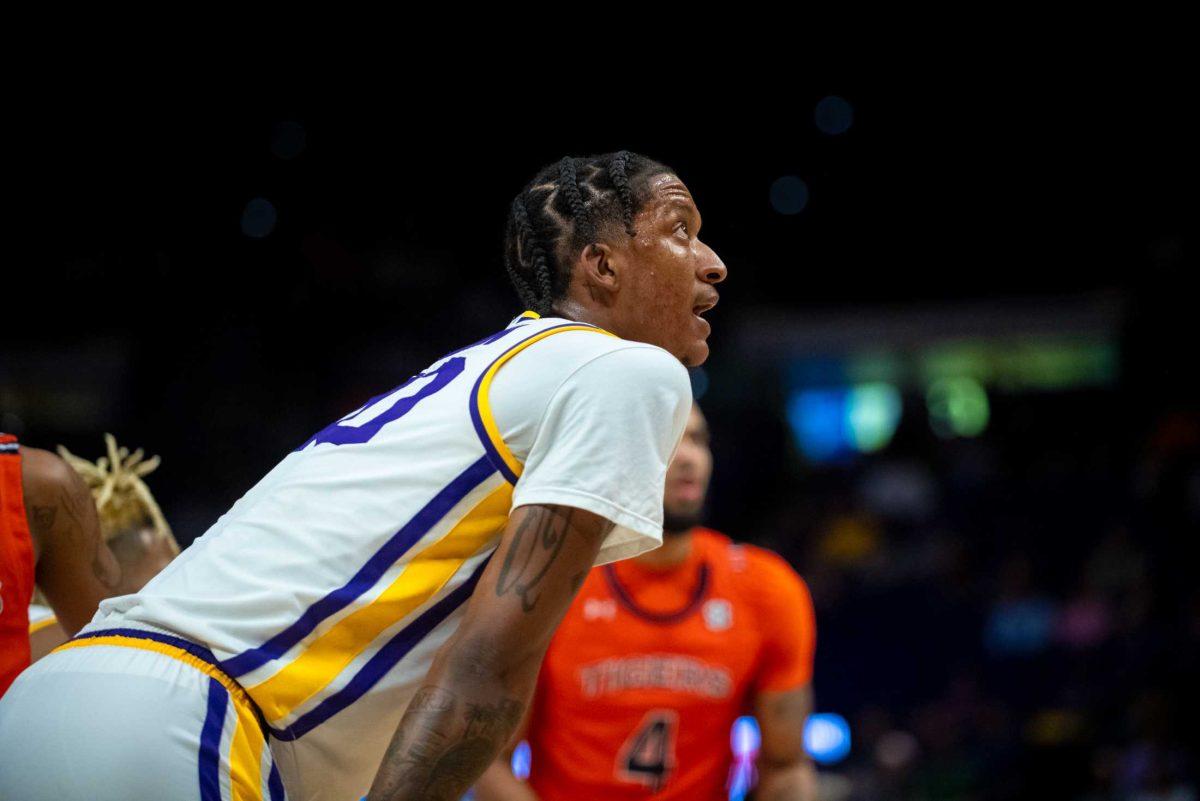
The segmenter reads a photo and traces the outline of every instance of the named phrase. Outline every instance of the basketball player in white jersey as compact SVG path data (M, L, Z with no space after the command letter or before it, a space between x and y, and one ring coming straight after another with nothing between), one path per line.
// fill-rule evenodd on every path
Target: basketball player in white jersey
M109 600L80 635L23 673L0 703L0 798L190 801L359 799L458 799L492 760L523 716L547 642L591 566L635 555L660 544L664 473L692 403L685 368L706 359L709 324L699 316L713 305L726 267L698 237L700 217L687 188L669 168L623 151L591 158L567 158L541 171L513 202L506 239L506 263L515 288L529 310L506 328L449 356L322 430L290 454L141 592Z

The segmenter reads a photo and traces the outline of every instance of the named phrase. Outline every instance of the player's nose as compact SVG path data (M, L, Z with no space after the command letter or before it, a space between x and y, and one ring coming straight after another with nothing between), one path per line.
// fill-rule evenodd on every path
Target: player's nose
M727 268L718 255L708 246L700 243L704 251L704 257L700 261L697 270L698 277L706 283L716 284L725 280L727 276Z

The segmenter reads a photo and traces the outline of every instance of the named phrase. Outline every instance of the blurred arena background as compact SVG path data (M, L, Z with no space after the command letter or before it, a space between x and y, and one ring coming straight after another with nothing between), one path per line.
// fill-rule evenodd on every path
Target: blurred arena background
M810 583L818 612L817 709L832 716L811 737L828 799L1189 799L1198 797L1200 594L1186 544L1200 529L1200 416L1196 388L1196 252L1195 96L1138 85L1063 83L797 86L763 101L656 91L656 110L624 119L604 102L526 111L466 89L433 107L414 100L161 104L154 98L59 109L38 120L28 156L38 176L20 246L5 268L0 349L0 426L31 444L98 456L104 430L164 458L153 487L183 545L200 534L285 453L321 427L455 347L494 330L519 311L499 259L507 202L536 168L561 156L630 147L675 166L696 196L708 240L730 268L713 321L712 358L692 379L712 426L716 468L709 521L718 529L783 553Z

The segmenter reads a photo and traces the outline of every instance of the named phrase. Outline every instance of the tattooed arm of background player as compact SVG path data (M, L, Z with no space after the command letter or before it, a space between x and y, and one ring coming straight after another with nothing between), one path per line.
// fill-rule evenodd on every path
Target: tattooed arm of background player
M761 744L757 765L759 780L753 796L754 801L817 801L816 772L803 747L803 733L804 725L813 708L811 684L797 689L782 692L760 693L755 700L755 713L761 729Z
M121 570L115 557L103 541L93 497L78 474L58 456L44 450L22 447L22 473L25 508L36 555L35 581L50 603L60 624L68 636L72 636L92 618L100 601L115 594L120 584Z
M520 507L512 513L499 546L470 599L462 624L438 653L429 672L398 727L371 788L368 801L457 801L478 778L511 738L527 708L548 643L587 574L612 523L597 515L570 507L533 505Z

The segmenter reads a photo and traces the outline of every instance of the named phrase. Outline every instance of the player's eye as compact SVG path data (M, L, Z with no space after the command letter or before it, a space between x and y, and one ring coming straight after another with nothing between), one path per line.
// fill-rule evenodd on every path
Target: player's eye
M681 232L685 235L689 234L688 226L686 221L681 221L676 224L675 229L676 232Z

